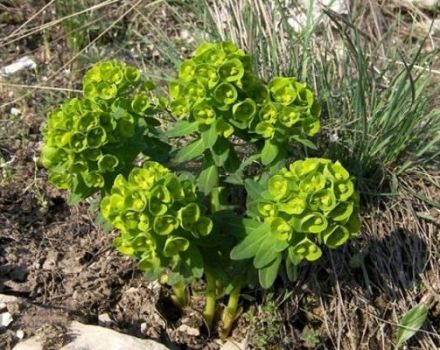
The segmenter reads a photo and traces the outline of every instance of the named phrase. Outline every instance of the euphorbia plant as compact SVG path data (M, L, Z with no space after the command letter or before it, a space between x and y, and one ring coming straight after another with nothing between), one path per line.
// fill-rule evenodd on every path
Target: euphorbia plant
M210 329L216 317L216 300L228 296L228 302L221 316L220 335L227 336L239 311L239 299L242 288L253 287L259 281L264 288L270 287L278 275L283 259L288 276L303 261L315 261L321 256L323 247L337 248L359 232L359 200L354 188L353 180L340 163L318 158L299 159L284 169L286 157L294 155L294 143L314 147L309 139L319 131L320 108L311 88L291 77L275 77L268 83L262 81L252 69L250 56L230 42L202 44L190 59L182 63L176 80L169 83L169 100L156 96L152 82L144 77L138 69L115 60L98 63L86 73L83 82L83 97L69 100L49 116L45 129L42 162L48 170L50 180L59 187L70 190L73 202L97 193L100 200L101 216L120 232L113 243L121 253L133 257L147 277L169 284L174 292L172 297L177 306L184 307L188 301L189 286L198 279L204 279L206 303L203 313ZM244 167L259 159L262 176L256 179L244 177ZM168 144L166 139L191 136L187 145L179 149ZM174 118L175 122L159 128L164 114ZM247 201L245 209L244 202L230 200L235 193L243 193ZM245 153L236 145L253 144ZM195 166L185 167L191 159Z

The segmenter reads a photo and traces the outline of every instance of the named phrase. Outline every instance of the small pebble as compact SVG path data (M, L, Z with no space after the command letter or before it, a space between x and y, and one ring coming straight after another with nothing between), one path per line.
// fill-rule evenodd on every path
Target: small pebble
M5 328L9 326L13 320L12 316L9 312L5 312L0 314L0 329Z
M22 330L17 330L16 333L16 337L21 340L22 339L24 338L24 331Z
M148 323L144 322L140 325L140 329L142 334L146 334L147 328L147 324Z
M102 326L108 326L114 323L114 321L113 321L108 313L104 313L99 315L98 316L98 323Z
M191 336L199 336L200 334L200 333L199 329L191 327L185 324L182 324L176 329L180 332L187 334Z
M13 107L12 109L11 107L10 113L11 115L16 116L20 115L21 113L21 111L17 108Z

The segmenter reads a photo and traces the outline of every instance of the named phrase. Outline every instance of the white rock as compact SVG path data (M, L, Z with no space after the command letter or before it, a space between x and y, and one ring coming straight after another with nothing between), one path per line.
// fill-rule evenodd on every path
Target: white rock
M13 349L14 350L43 350L43 345L44 341L41 336L34 336L32 337L27 339L17 344Z
M191 336L199 336L200 334L200 330L196 328L188 326L189 325L183 324L177 328L177 331L187 334Z
M21 340L22 339L24 338L24 331L22 330L17 330L16 333L16 337Z
M13 320L12 316L9 312L5 312L0 314L0 329L2 329L8 327Z
M74 339L71 343L63 347L61 350L124 350L128 349L133 350L168 350L168 347L151 340L142 339L119 333L115 331L98 326L86 325L77 322L73 322L69 328L69 333Z
M246 348L246 341L244 340L240 342L240 343L233 340L227 340L226 343L224 343L220 349L221 350L245 350Z
M19 299L17 297L9 295L0 294L0 303L6 303L4 304L14 303L18 303L19 301Z
M144 322L140 325L140 330L142 334L146 334L147 328L147 324L148 323Z
M2 302L0 302L0 312L5 311L5 310L7 307L6 303Z
M181 30L181 31L180 35L183 40L186 40L190 38L191 36L190 32L188 31L190 30L185 29Z
M12 109L11 107L10 113L11 115L16 116L20 115L21 113L20 109L13 107Z
M11 64L0 68L0 77L5 77L13 74L27 68L34 69L37 67L36 62L29 57L28 56L24 56Z
M157 290L161 288L161 284L157 281L155 281L148 283L147 288L147 289L152 290Z
M113 321L108 313L106 313L98 315L98 321L100 325L104 326L108 326L114 323L114 321Z

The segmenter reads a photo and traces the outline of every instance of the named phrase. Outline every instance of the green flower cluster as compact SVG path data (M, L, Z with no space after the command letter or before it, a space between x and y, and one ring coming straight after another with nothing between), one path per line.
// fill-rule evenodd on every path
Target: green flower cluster
M267 98L268 93L266 87L252 74L250 57L229 41L215 44L211 43L203 44L197 48L192 58L183 62L179 69L178 80L171 82L169 87L171 100L170 106L173 114L179 118L187 118L202 126L209 126L215 123L218 133L227 138L234 133L234 127L243 129L248 127L257 111L257 102L261 102Z
M106 101L118 99L120 103L124 104L131 102L132 109L138 113L142 113L148 108L149 104L148 99L144 99L144 95L135 96L131 101L126 99L126 93L130 93L135 89L141 87L141 91L150 89L149 82L143 82L140 70L135 67L126 64L116 60L110 60L97 63L86 72L83 78L83 93L86 99L97 101Z
M302 83L293 78L281 77L275 77L268 85L270 96L260 108L254 131L265 139L271 139L274 144L282 144L290 140L294 140L298 141L298 138L311 137L315 135L320 129L320 124L319 120L320 112L320 107L314 96L312 90Z
M148 161L140 168L134 168L126 178L122 175L117 175L110 194L104 197L101 202L101 215L120 231L120 236L114 240L115 247L122 253L134 257L139 260L140 269L147 272L168 268L182 275L182 257L185 263L192 259L194 263L201 259L197 246L193 244L194 240L200 239L210 234L213 227L212 221L209 217L202 215L202 210L197 203L197 198L194 181L187 179L180 179L166 168L156 162Z
M117 174L129 170L134 159L145 146L144 134L149 127L143 117L144 112L149 108L149 99L144 86L140 86L140 70L116 61L106 61L95 65L86 74L84 80L84 99L75 98L68 100L58 109L50 113L43 132L44 142L41 158L42 163L49 170L49 180L55 185L63 189L68 189L80 199L86 197L99 190L108 190Z
M169 84L171 113L181 120L170 133L171 136L184 136L197 131L201 134L201 139L188 146L192 158L199 156L209 148L217 168L224 165L214 159L221 153L235 155L232 145L225 140L234 135L251 142L257 142L264 139L264 145L261 151L261 158L264 165L272 164L279 154L285 155L286 143L293 141L309 145L307 138L315 135L320 129L320 107L311 89L293 78L276 77L267 85L252 71L250 56L230 42L206 43L198 47L192 58L183 62L179 70L178 79ZM184 149L179 160L183 162L190 159ZM208 161L207 167L213 163Z
M272 284L276 276L280 262L284 257L288 266L298 265L302 260L315 261L323 254L318 244L323 244L330 248L336 248L343 244L350 238L358 234L360 227L359 204L359 196L355 191L353 183L348 172L340 163L320 158L309 158L305 160L296 161L269 178L259 197L254 203L256 216L262 219L261 227L252 232L231 251L231 258L237 260L253 258L254 267L259 270L261 284L266 288Z

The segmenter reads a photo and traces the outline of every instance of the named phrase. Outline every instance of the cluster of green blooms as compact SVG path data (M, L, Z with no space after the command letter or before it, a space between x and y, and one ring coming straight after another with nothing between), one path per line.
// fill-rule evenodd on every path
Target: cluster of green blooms
M110 189L116 174L129 170L134 159L149 141L142 137L151 127L143 115L149 107L149 99L144 85L140 83L141 78L140 71L135 68L116 61L107 61L95 65L86 74L84 80L83 99L75 98L68 100L58 109L50 113L43 132L44 142L41 159L44 166L48 169L50 181L60 188L69 189L81 199L86 197L99 190Z
M197 246L192 242L207 236L211 233L213 226L212 220L202 214L202 210L198 204L194 181L187 179L181 179L157 162L149 161L140 168L133 168L127 178L122 175L117 175L110 193L101 200L101 215L120 231L120 236L114 240L115 247L122 253L136 258L139 262L140 269L144 271L157 276L167 268L174 272L183 276L192 275L189 271L194 270L190 263L197 264L201 257ZM201 277L202 270L197 275L191 277Z
M224 141L234 134L248 141L256 141L263 139L267 145L262 151L262 160L264 164L272 163L285 144L291 140L307 144L306 138L315 135L320 129L319 117L320 109L311 89L292 78L276 77L268 84L263 83L252 70L249 56L229 41L216 44L207 43L198 47L192 58L183 62L180 68L177 80L171 82L169 87L171 100L170 105L173 115L184 121L176 124L177 132L171 132L174 137L197 131L201 134L200 144L206 147L199 147L200 153L193 153L194 158L210 147L214 158L218 152L215 148L227 149L229 145Z
M172 100L170 104L173 115L179 118L186 118L197 123L201 126L209 126L215 123L218 131L223 137L230 137L234 132L234 126L242 129L247 127L255 114L257 108L255 98L266 98L267 92L263 84L258 85L264 95L260 97L256 95L257 85L251 88L250 83L256 82L256 78L252 74L250 57L229 41L216 44L212 43L203 44L197 48L192 58L183 62L179 69L178 80L170 82L170 96Z
M269 97L261 107L257 116L256 121L253 125L253 131L258 134L266 140L265 148L262 153L268 153L266 156L262 155L263 163L269 164L281 151L284 145L290 141L295 141L303 143L307 145L306 139L315 135L320 129L320 107L314 96L312 90L303 83L298 82L295 78L287 77L275 77L268 85L269 93Z
M249 235L237 246L231 251L231 257L238 260L252 258L254 266L260 272L260 280L263 286L271 285L276 276L280 262L284 256L287 265L297 265L303 260L314 261L320 258L322 252L319 243L331 248L337 248L359 232L360 227L359 206L359 197L348 172L339 162L333 162L327 159L315 158L309 158L305 160L296 161L269 178L265 187L254 202L254 208L247 208L251 211L255 210L256 216L262 220L261 228Z

